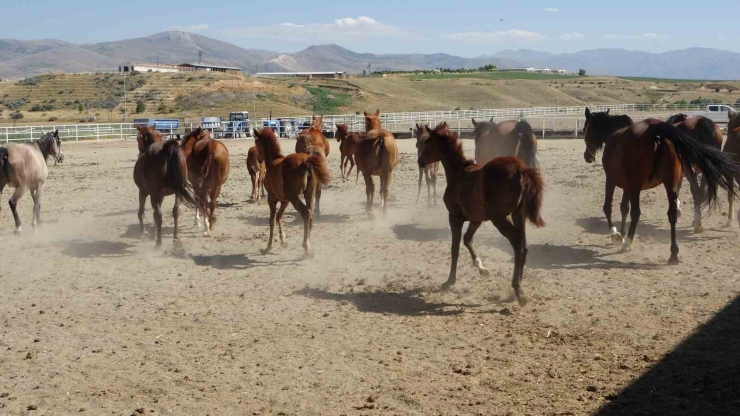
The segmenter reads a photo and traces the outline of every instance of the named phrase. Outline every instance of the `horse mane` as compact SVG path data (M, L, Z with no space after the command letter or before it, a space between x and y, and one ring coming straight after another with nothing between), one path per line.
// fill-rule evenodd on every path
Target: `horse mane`
M52 147L54 143L55 137L53 132L48 132L40 139L36 142L45 160L47 160L50 154Z
M197 128L192 130L183 137L178 140L180 140L182 144L186 143L189 139L194 138L196 142L205 138L208 134L207 130L203 130L202 128Z
M597 149L601 150L605 144L608 137L619 129L630 126L634 124L633 120L627 115L610 115L606 112L600 112L596 113L592 113L584 126L584 132L590 124L592 128L591 140L595 142Z
M261 130L259 134L266 142L266 150L269 150L273 157L282 157L280 145L273 129L269 127L266 127Z
M687 120L688 118L687 114L683 113L679 113L669 117L666 121L667 123L672 124L682 122Z
M433 131L428 128L429 133L429 139L435 138L433 142L440 154L452 155L465 166L473 165L475 162L465 156L463 148L463 143L460 141L457 133L452 132L446 122L440 122Z

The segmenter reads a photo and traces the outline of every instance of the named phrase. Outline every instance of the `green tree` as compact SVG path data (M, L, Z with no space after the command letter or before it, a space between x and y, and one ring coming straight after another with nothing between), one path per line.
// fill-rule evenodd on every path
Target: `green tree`
M81 113L84 111L84 108L81 102L78 107L78 112Z
M146 112L146 106L144 102L140 100L136 102L136 104L135 113L139 114L144 112L145 110Z
M585 76L586 74L586 70L584 69L579 69L578 75L581 76Z

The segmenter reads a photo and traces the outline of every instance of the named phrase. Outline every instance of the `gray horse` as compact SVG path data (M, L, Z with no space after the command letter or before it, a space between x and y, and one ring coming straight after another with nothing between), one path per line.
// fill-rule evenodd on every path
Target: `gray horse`
M47 160L51 155L57 163L63 161L63 155L58 130L45 134L40 140L27 144L10 144L5 147L0 147L0 196L6 185L14 186L15 191L9 201L9 205L15 219L15 234L19 234L21 230L21 222L17 212L17 203L28 188L34 201L33 219L32 224L35 232L40 220L40 203L44 185L48 174Z

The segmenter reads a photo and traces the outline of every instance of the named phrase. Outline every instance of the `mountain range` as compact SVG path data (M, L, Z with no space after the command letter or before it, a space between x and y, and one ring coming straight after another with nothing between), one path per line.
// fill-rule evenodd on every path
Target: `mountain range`
M169 31L140 38L91 44L77 44L56 40L32 40L0 39L0 78L19 78L54 72L83 72L114 71L120 63L131 61L173 63L196 62L201 51L205 62L213 64L240 67L248 73L278 71L310 71L331 70L359 73L371 63L373 70L407 70L443 68L476 68L490 63L505 68L529 66L568 70L574 72L582 68L592 75L604 75L696 79L740 79L740 53L706 48L691 48L660 53L652 53L619 49L595 49L565 54L556 54L531 50L506 50L473 58L466 58L442 53L432 54L366 54L354 52L334 44L311 46L299 52L286 54L260 49L245 49L232 44L200 35L178 31Z

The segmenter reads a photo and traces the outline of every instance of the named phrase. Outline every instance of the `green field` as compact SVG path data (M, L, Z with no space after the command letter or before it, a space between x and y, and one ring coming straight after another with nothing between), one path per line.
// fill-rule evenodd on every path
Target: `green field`
M576 75L563 75L519 72L478 72L474 73L453 73L431 74L420 74L408 75L411 79L430 80L461 79L465 78L474 79L499 80L564 80L578 78L580 77Z
M691 79L672 79L662 78L640 77L617 77L617 78L631 81L642 82L667 83L678 83L689 84L693 83L716 82L726 82L724 81L718 81ZM730 82L736 82L734 81L727 81Z

